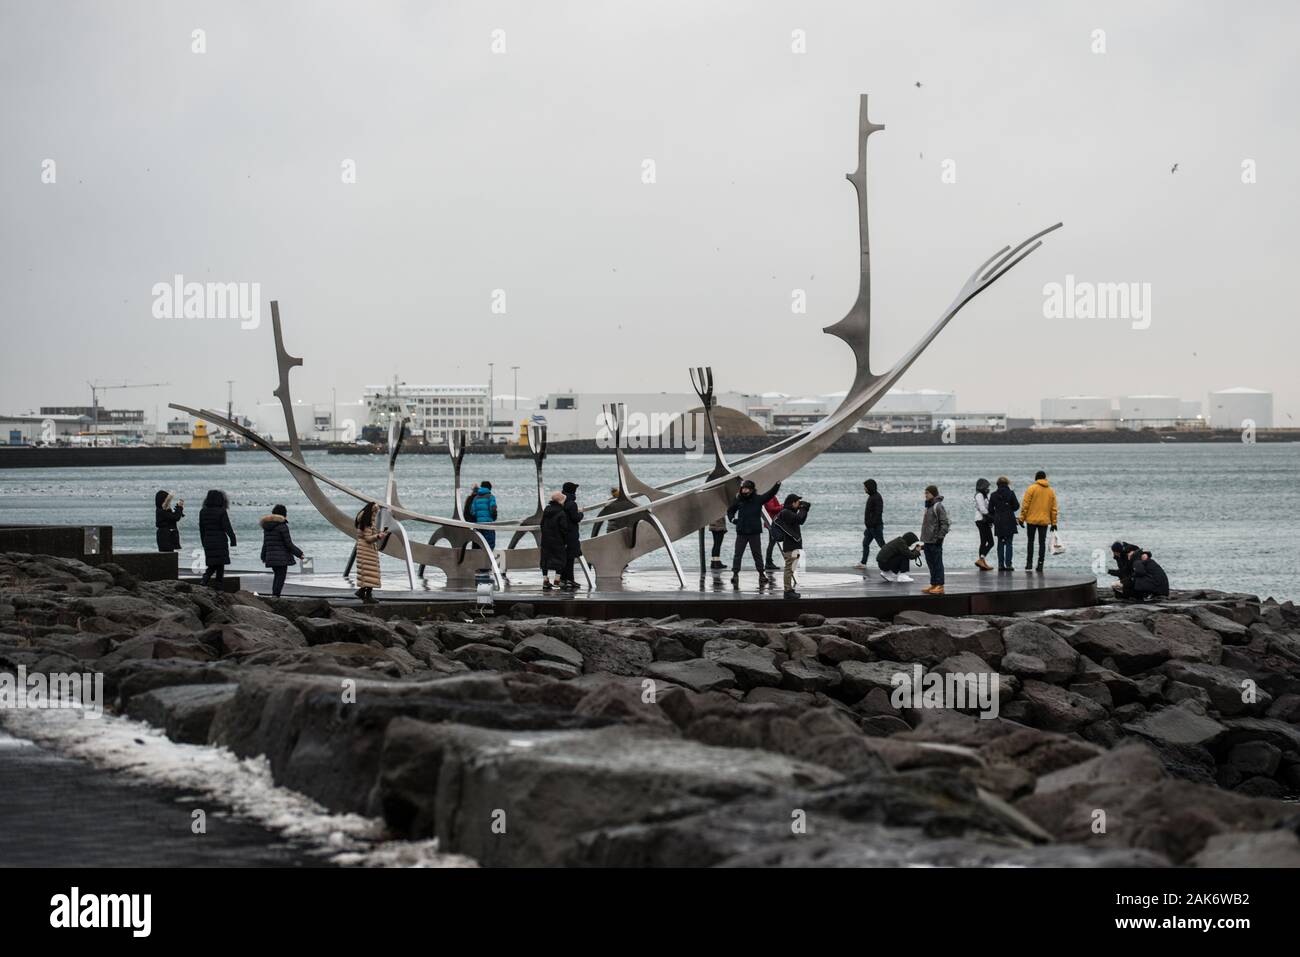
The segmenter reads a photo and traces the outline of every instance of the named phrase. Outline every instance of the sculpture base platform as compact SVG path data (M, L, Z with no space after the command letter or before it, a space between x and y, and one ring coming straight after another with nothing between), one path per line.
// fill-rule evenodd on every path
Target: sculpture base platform
M982 572L976 569L948 572L943 596L922 594L929 578L924 569L915 570L914 583L888 583L873 569L834 568L805 573L796 586L802 598L785 600L779 577L776 586L759 585L753 569L741 571L739 586L732 586L729 570L688 578L688 587L682 589L670 569L628 572L620 582L601 582L594 588L570 592L542 590L540 573L513 573L506 589L492 592L495 615L508 614L514 604L531 604L534 614L596 619L669 616L773 622L790 621L805 613L887 619L904 610L922 610L944 615L999 614L1088 606L1098 602L1095 577L1070 573ZM416 618L462 610L476 602L474 591L449 589L432 579L413 592L404 576L384 576L384 588L374 593L380 614ZM285 598L321 598L357 606L355 580L331 574L290 575L282 593ZM265 595L270 590L271 575L241 570L242 587Z

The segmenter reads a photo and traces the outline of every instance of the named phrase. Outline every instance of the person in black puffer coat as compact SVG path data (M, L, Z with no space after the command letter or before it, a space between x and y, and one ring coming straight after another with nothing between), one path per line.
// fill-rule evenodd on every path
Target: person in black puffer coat
M540 565L543 576L543 588L547 590L563 584L566 571L572 576L572 564L568 557L567 544L569 539L570 523L566 510L564 492L553 493L542 515L541 522ZM547 574L553 570L556 574L554 586Z
M165 490L158 490L155 496L155 518L157 547L160 552L174 552L180 549L178 522L184 517L183 500L177 499L175 507L172 507L173 495Z
M278 504L273 507L271 514L262 518L260 524L263 531L263 542L260 556L265 566L273 569L273 597L280 597L287 573L287 568L295 563L295 558L303 558L303 552L292 542L287 517L287 508L282 504Z
M562 487L564 498L564 508L568 522L565 535L566 551L565 561L561 574L561 588L568 590L576 590L577 586L574 577L574 565L582 555L580 523L585 514L578 508L576 500L578 485L572 482L565 482Z
M1168 578L1164 570L1154 559L1149 551L1143 551L1133 557L1131 566L1132 572L1132 588L1134 600L1147 601L1162 597L1168 597L1170 591Z
M202 578L202 584L207 585L212 581L214 587L220 589L224 580L224 567L231 563L229 547L238 544L228 516L229 503L226 494L219 490L209 490L201 508L199 519L199 531L207 567Z
M1013 570L1013 542L1018 530L1017 515L1020 508L1020 503L1006 476L997 478L997 487L988 499L988 509L993 531L997 542L998 572L1009 572Z

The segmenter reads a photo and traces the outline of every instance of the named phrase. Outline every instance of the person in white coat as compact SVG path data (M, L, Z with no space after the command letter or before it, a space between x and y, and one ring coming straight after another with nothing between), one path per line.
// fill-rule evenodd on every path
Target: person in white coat
M985 478L981 478L977 481L974 501L976 516L976 527L979 534L979 549L975 565L983 571L993 570L991 566L986 562L986 555L993 549L994 539L989 503L990 482Z

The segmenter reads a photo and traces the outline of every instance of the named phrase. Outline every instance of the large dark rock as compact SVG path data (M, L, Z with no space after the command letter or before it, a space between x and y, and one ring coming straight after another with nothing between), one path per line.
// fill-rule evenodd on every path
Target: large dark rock
M133 697L157 688L185 685L225 683L236 681L237 670L229 664L210 664L184 659L155 660L151 659L133 659L121 663L105 672L105 694L107 699L116 700L118 709L124 709Z
M969 617L957 618L932 614L915 610L898 613L894 619L896 625L914 625L938 629L949 635L955 652L969 652L975 654L997 667L1005 650L1004 641L998 629L982 618ZM909 660L907 656L899 656Z
M583 656L575 649L556 638L543 634L529 636L514 645L513 654L521 661L551 660L577 668L580 672L584 663Z
M524 666L521 660L510 652L489 644L473 643L460 646L449 654L452 659L467 665L471 669L477 671L494 671L498 672L523 670Z
M1279 766L1282 753L1281 749L1265 740L1247 740L1233 746L1228 753L1227 762L1245 775L1260 775L1272 778Z
M722 638L709 641L704 647L704 658L734 673L740 687L746 689L758 686L779 686L783 677L777 666L774 652L743 641Z
M1033 792L1040 794L1047 794L1077 785L1095 785L1116 784L1137 787L1153 784L1165 779L1167 775L1161 760L1147 745L1133 740L1087 760L1051 771L1038 778Z
M1223 642L1234 644L1244 643L1247 635L1247 624L1239 622L1228 616L1206 607L1198 607L1191 612L1192 619L1203 628L1216 632Z
M837 687L842 681L842 676L839 671L814 659L802 659L782 662L779 666L782 677L782 686L790 690L813 692L826 691Z
M852 702L861 699L874 689L879 689L888 696L896 686L895 675L910 675L911 670L908 665L895 661L876 661L870 662L846 661L837 666L843 678L840 691L845 700Z
M1216 664L1221 660L1223 643L1220 635L1197 624L1189 617L1183 615L1163 614L1153 618L1151 622L1155 637L1167 643L1174 659L1178 660Z
M514 704L500 675L469 673L429 681L401 682L291 674L265 669L240 671L237 695L218 709L210 731L210 742L228 747L238 756L266 755L276 782L306 793L332 810L366 813L369 792L374 782L383 729L394 716L405 715L436 721L453 721L499 728L594 727L606 721L549 708Z
M1147 670L1169 659L1171 654L1166 642L1162 641L1141 625L1124 621L1104 620L1086 623L1066 633L1066 640L1076 649L1096 662L1128 675Z
M1261 689L1250 690L1253 682L1245 672L1219 665L1197 662L1171 661L1161 666L1160 670L1172 680L1204 690L1211 705L1224 716L1265 711L1272 700L1271 696ZM1252 696L1256 699L1252 702L1246 699Z
M671 737L645 727L619 726L584 732L501 732L446 723L437 725L401 717L389 725L383 749L378 794L385 821L397 833L412 837L436 836L443 850L467 854L486 866L553 866L572 862L583 836L598 829L651 819L665 813L703 809L740 796L771 794L801 785L834 783L840 777L828 769L774 754L710 746Z
M1176 745L1190 745L1209 746L1214 744L1224 736L1227 730L1223 725L1185 703L1160 709L1123 726L1130 732L1155 741Z
M1243 716L1224 719L1223 723L1228 731L1225 744L1231 745L1244 741L1265 741L1271 743L1285 753L1300 754L1300 728L1292 724L1274 719Z
M238 690L234 684L200 684L162 687L132 697L127 704L126 713L128 717L142 720L162 729L172 741L189 744L207 744L209 730L218 708L230 701Z
M1092 699L1048 683L1035 680L1026 680L1020 694L1031 708L1031 722L1034 726L1053 731L1068 732L1075 731L1088 724L1105 719L1109 715L1104 707Z
M832 665L838 664L845 661L869 661L872 656L866 647L850 639L833 635L825 635L818 640L817 649L818 656L824 661Z
M952 635L945 629L929 626L895 625L877 632L869 639L868 646L875 657L885 659L933 665L965 648L959 648Z
M583 657L583 668L586 673L602 672L615 675L630 676L643 675L653 660L652 646L646 641L619 635L603 634L597 629L588 627L570 628L548 623L545 633L560 640L577 651Z
M1080 670L1080 654L1071 645L1046 626L1032 621L1019 621L1003 630L1002 637L1005 647L1005 656L1000 664L1003 669L1022 678L1059 683L1069 680Z
M736 801L685 815L601 829L583 836L571 862L599 866L955 866L999 863L1028 865L1088 861L1090 852L1036 846L1046 835L1012 808L944 768L858 779L843 784ZM1124 860L1159 863L1158 856L1111 855L1108 862L1119 866Z
M692 659L685 661L668 661L654 662L645 669L647 675L677 684L698 692L724 689L736 686L736 674L713 661L702 659Z
M1201 850L1212 835L1235 831L1268 829L1286 817L1288 809L1278 802L1243 797L1212 787L1169 778L1152 782L1143 778L1114 780L1101 776L1018 799L1015 806L1062 841L1097 847L1129 847L1149 850L1166 856L1177 863L1186 862Z

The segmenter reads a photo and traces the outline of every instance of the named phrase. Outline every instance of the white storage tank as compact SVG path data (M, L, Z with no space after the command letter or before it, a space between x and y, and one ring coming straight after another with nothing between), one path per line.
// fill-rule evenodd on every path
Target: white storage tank
M1075 395L1071 396L1044 398L1040 402L1041 419L1042 425L1055 425L1064 427L1078 425L1096 428L1108 426L1117 417L1110 398L1102 396Z
M1251 420L1256 428L1273 428L1273 393L1246 387L1235 387L1209 393L1207 411L1211 428L1240 430L1246 420Z
M1181 415L1182 401L1178 396L1158 395L1132 395L1119 397L1121 428L1140 429L1150 427L1168 427L1174 425Z

